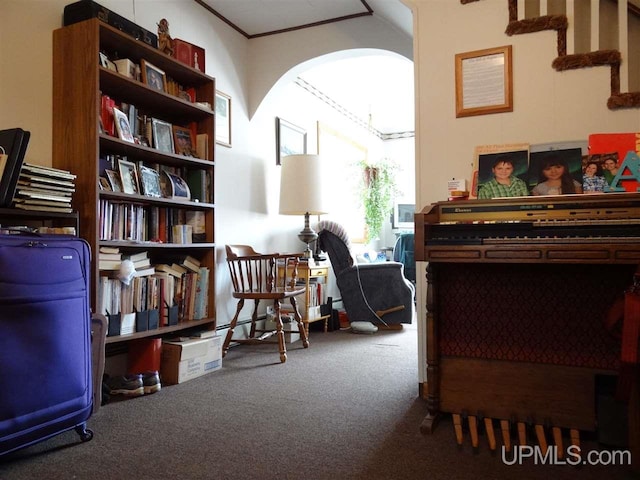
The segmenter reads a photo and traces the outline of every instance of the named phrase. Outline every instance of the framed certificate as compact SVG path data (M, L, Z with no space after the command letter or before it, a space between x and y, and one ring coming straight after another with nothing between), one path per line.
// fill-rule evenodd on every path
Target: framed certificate
M513 111L512 70L512 46L500 47L456 54L455 59L456 103L456 117L461 117Z

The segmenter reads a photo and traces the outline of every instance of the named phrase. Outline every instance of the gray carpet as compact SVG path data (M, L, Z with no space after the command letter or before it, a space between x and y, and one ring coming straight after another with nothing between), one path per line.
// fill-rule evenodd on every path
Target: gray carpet
M426 411L426 403L418 397L416 326L412 324L401 331L379 332L373 335L358 335L343 331L327 333L312 332L310 349L304 350L299 342L290 345L288 362L280 364L275 345L241 346L233 348L224 360L222 370L148 396L113 402L101 408L88 423L95 433L93 441L81 444L73 431L18 452L0 463L0 480L41 479L263 479L435 479L618 479L631 478L626 467L535 465L531 459L518 466L504 465L499 452L492 455L483 436L479 452L474 452L468 443L460 450L455 443L450 418L444 417L434 435L423 436L418 430Z

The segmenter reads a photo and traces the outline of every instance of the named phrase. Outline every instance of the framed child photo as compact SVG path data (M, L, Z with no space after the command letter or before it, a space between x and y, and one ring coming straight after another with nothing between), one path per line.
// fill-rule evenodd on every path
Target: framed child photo
M120 175L122 183L123 192L129 194L140 194L140 191L136 167L135 163L125 160L121 159L118 161L119 165Z
M173 125L173 134L175 153L178 154L190 157L197 157L196 153L195 144L191 130L187 128L179 126Z
M132 134L128 118L126 114L120 110L114 107L113 112L116 130L120 139L131 143L135 143L135 140Z
M174 153L174 148L172 126L170 123L158 119L152 118L152 135L154 147L159 150L166 153Z
M166 76L164 71L155 66L143 59L141 61L141 75L143 83L152 88L159 91L166 92Z

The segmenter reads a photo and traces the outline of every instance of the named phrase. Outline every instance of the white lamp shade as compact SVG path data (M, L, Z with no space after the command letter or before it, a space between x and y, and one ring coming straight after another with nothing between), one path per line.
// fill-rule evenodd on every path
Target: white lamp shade
M323 164L320 156L308 154L292 155L283 157L281 163L281 180L279 213L285 215L304 215L308 213L314 215L327 214L328 192L324 186L324 175Z

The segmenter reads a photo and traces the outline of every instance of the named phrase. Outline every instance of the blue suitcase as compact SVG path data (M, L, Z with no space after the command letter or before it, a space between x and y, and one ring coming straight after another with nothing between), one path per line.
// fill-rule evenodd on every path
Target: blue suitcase
M89 298L90 249L86 241L73 237L58 235L41 236L29 235L0 235L0 456L57 435L67 430L76 429L83 441L91 440L93 433L85 427L93 408L91 341L91 324Z

